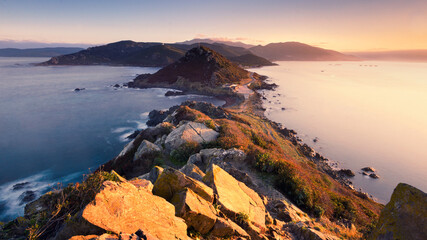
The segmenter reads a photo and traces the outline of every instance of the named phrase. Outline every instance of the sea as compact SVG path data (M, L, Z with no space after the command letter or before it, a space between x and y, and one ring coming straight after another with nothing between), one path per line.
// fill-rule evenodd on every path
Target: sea
M126 137L136 130L145 128L149 112L154 109L166 109L187 100L206 101L220 106L225 102L211 97L195 95L164 97L167 89L141 89L115 88L115 84L122 84L131 81L137 74L157 72L158 68L98 66L36 66L32 63L38 63L48 60L44 58L2 58L0 60L0 221L7 221L23 214L25 205L22 201L25 196L29 198L37 197L46 192L67 185L68 183L82 181L83 175L94 171L100 165L115 157L129 141ZM76 87L85 90L75 91Z
M395 187L401 182L410 184L426 192L427 186L427 63L361 61L363 62L278 62L278 66L265 67L252 70L269 77L269 81L280 85L275 91L264 91L266 114L268 118L296 131L301 139L340 168L350 169L356 174L351 180L356 189L361 189L370 194L382 203L387 203ZM362 174L361 167L374 167L380 179L373 179Z

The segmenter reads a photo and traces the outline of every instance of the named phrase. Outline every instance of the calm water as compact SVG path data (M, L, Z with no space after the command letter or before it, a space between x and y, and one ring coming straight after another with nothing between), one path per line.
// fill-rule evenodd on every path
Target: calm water
M164 97L165 89L138 90L134 89L114 89L111 85L130 81L138 74L156 72L155 68L90 66L36 67L28 64L47 60L39 58L0 58L0 221L9 219L23 213L23 205L19 205L19 198L24 191L31 190L38 195L52 188L56 182L66 183L81 180L83 174L116 156L126 143L126 137L136 129L144 128L149 111L156 109L164 109L188 99L205 101L220 105L224 102L212 98L192 95L188 96ZM13 184L31 182L22 189L12 191ZM74 88L87 88L83 91L74 92Z
M427 63L372 62L279 62L279 66L267 67L253 70L270 77L271 81L277 83L280 87L274 92L265 92L266 96L267 117L297 131L302 139L331 160L338 162L340 167L352 169L357 175L352 179L355 186L368 192L383 202L388 201L395 186L400 182L408 183L427 192L427 152L425 148L427 144ZM377 180L359 174L361 167L370 166L376 168L381 178ZM316 136L319 140L316 144L312 141ZM286 110L282 111L283 106Z

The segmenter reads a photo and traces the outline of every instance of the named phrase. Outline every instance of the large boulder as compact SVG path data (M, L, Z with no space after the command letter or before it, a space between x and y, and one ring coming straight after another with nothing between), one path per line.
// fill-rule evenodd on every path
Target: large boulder
M305 226L304 223L300 222L299 223L291 224L287 227L289 227L291 231L297 239L301 239L320 240L338 240L341 239L337 237L332 235L326 234L312 228Z
M209 187L203 183L187 176L181 172L172 168L166 168L162 173L155 182L153 190L153 194L162 197L167 200L170 201L175 194L188 188L190 189L202 198L210 203L212 203L214 199L213 189Z
M164 170L163 168L159 166L155 166L147 173L138 177L138 178L143 179L149 180L150 182L154 184L155 183L157 179L161 174Z
M218 218L211 232L211 235L215 237L224 238L228 237L233 236L241 237L245 239L250 239L250 238L246 231L244 230L238 225L229 219L219 218Z
M216 165L214 163L205 175L204 180L208 185L212 186L218 196L217 200L221 210L223 212L229 217L237 220L242 217L250 223L263 230L265 229L265 219L266 211L262 200L258 194L243 183L238 181L225 171Z
M157 154L162 151L161 150L158 146L146 140L143 140L137 150L134 156L134 161L143 161L144 159L144 157L148 156L150 157Z
M246 154L242 150L234 149L236 148L226 150L218 148L212 148L208 149L203 149L199 152L189 157L188 163L196 164L200 169L205 170L210 166L208 165L214 164L218 165L224 162L243 162L246 158Z
M398 239L401 240L409 239L414 240L418 240L427 239L427 194L420 190L407 184L399 183L392 195L390 201L381 212L378 223L372 233L369 239L386 240Z
M209 232L213 227L217 218L216 211L212 205L208 202L196 194L190 189L185 189L185 190L175 194L171 201L173 205L174 204L176 212L176 216L183 218L188 226L193 228L201 234L205 234Z
M153 195L147 191L139 188L128 182L117 182L105 181L101 190L95 197L95 199L84 208L82 216L89 222L101 228L118 234L123 233L134 233L141 229L143 233L148 233L161 240L178 239L188 239L187 234L187 226L184 220L175 216L175 207L164 199Z
M171 132L167 137L165 141L165 146L167 150L171 151L178 148L187 142L204 143L215 141L219 135L219 133L207 127L203 123L189 122L185 122Z
M188 163L182 167L179 171L180 171L186 175L190 177L199 181L203 181L202 180L205 175L205 174L200 168L195 165L191 163Z

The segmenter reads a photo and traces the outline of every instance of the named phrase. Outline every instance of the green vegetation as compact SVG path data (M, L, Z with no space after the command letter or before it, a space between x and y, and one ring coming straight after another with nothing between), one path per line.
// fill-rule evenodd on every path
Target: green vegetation
M197 143L193 142L188 142L184 144L179 148L174 150L171 153L170 159L172 163L176 165L181 167L182 166L186 163L189 157L194 154L199 152L201 150L201 146Z
M236 219L238 223L248 223L249 221L249 215L243 212L239 212L236 216Z

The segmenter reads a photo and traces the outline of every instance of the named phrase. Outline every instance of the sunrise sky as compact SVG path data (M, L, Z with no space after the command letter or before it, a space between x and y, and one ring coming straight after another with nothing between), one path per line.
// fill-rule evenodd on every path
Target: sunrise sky
M261 1L247 0L238 1L224 0L207 1L193 0L159 0L155 1L143 0L128 0L124 1L114 0L75 0L71 1L47 0L0 0L0 41L34 41L38 42L102 44L127 39L137 41L178 42L198 37L223 38L254 44L266 44L272 42L297 41L321 47L342 51L363 51L413 49L427 49L427 0L265 0Z

